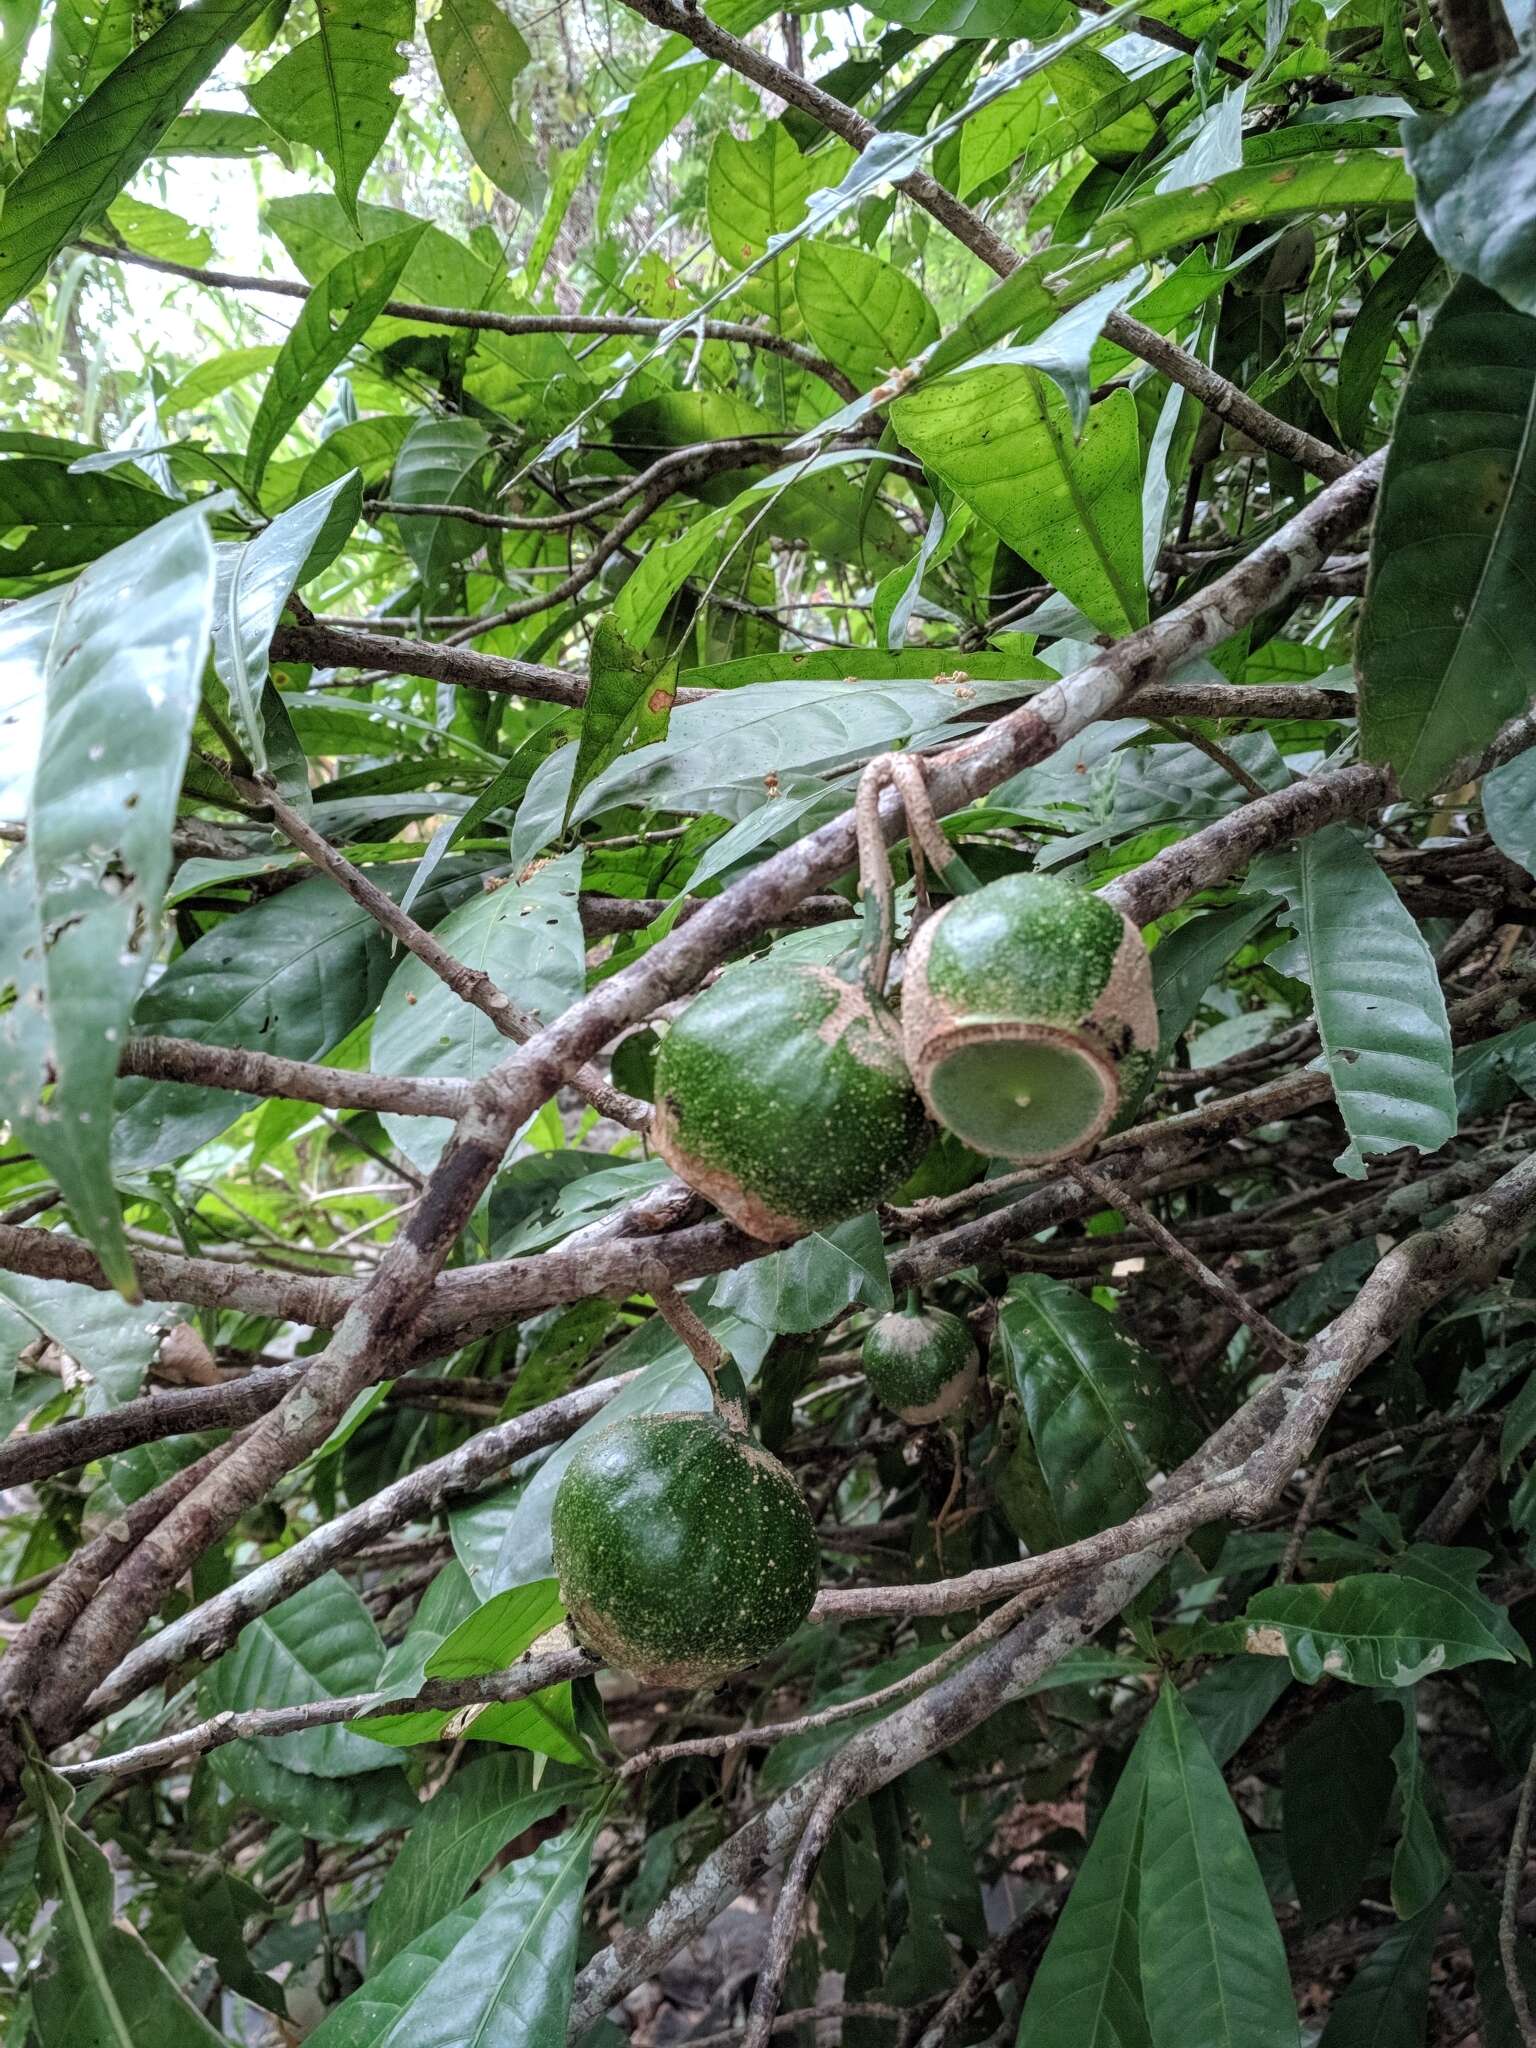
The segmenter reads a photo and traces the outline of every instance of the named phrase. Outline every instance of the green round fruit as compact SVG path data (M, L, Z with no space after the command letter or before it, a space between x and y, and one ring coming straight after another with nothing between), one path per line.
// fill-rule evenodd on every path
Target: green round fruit
M1068 1157L1091 1145L1112 1123L1123 1093L1131 1093L1155 1058L1159 1029L1148 954L1137 927L1100 897L1050 875L1015 874L957 899L921 928L909 951L903 987L903 1036L914 1083L934 1117L979 1152L1028 1164Z
M903 1060L896 1026L863 992L828 968L800 962L761 960L734 968L694 1001L668 1032L656 1060L655 1148L680 1177L708 1197L743 1230L762 1241L777 1244L867 1210L891 1195L923 1157L932 1132Z
M877 1399L903 1421L917 1426L942 1420L964 1405L976 1385L979 1367L978 1351L964 1320L939 1308L926 1308L911 1302L906 1308L880 1317L865 1335L862 1358L866 1378Z
M607 1662L649 1684L709 1684L760 1660L795 1631L810 1611L818 1583L818 1542L810 1515L790 1472L760 1446L710 1413L629 1416L596 1433L572 1458L557 1490L552 1513L553 1557L563 1601L579 1639Z

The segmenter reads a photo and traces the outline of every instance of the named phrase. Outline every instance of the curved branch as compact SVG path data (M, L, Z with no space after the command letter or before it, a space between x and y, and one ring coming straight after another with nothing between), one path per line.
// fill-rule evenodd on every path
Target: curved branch
M381 310L384 315L430 325L522 336L554 333L656 339L678 330L678 322L640 316L568 315L556 312L508 315L485 309L442 308L391 299ZM199 267L82 239L76 245L91 255L156 271L217 289L307 299L313 288L299 281ZM842 372L807 347L747 323L708 319L687 324L677 338L692 341L702 325L705 338L753 347L798 363L849 401L859 395L857 386Z

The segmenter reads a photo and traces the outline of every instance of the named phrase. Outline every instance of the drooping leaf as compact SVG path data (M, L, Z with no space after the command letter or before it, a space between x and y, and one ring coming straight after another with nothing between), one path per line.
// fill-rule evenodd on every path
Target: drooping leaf
M170 833L200 691L212 620L214 557L204 515L192 507L94 563L64 594L43 664L45 708L40 757L32 784L24 859L33 894L34 918L22 954L9 966L18 984L17 1000L0 1018L0 1092L17 1135L45 1161L116 1287L132 1296L136 1284L112 1181L109 1102L128 1019L153 958L171 856Z
M365 246L343 259L317 283L281 350L265 387L251 434L246 473L249 490L257 492L269 460L312 398L360 340L393 293L421 233L419 225Z
M586 1783L555 1766L544 1768L536 1781L532 1757L512 1750L487 1754L455 1774L427 1805L390 1866L367 1921L369 1974L375 1976L398 1954L459 1905L473 1883L512 1839L581 1796Z
M1174 1685L1165 1684L1140 1740L1146 1776L1138 1909L1142 1987L1153 2048L1169 2048L1198 2039L1204 2048L1296 2048L1298 2028L1283 1943L1239 1812Z
M800 1333L822 1328L855 1303L882 1310L892 1307L893 1297L878 1220L872 1212L821 1232L812 1232L788 1249L740 1266L717 1282L714 1304L775 1333Z
M1362 747L1369 758L1390 763L1407 796L1425 796L1440 788L1529 698L1529 674L1536 657L1536 619L1529 567L1536 544L1536 318L1516 312L1474 278L1464 277L1452 289L1419 352L1399 406L1374 524L1366 597L1358 642Z
M1359 1898L1374 1859L1394 1787L1391 1749L1399 1728L1392 1708L1364 1695L1348 1697L1304 1725L1286 1745L1283 1818L1286 1856L1307 1924L1314 1927L1352 1909Z
M8 185L0 221L0 313L8 309L42 278L55 253L100 215L134 175L182 107L262 9L266 0L198 0L171 15L98 86Z
M997 365L913 393L895 403L891 416L903 440L1017 552L1103 629L1121 633L1146 622L1147 601L1142 561L1140 451L1135 404L1128 393L1120 391L1090 410L1081 440L1074 440L1067 398L1036 370Z
M390 488L391 500L404 505L483 504L479 478L489 445L488 431L479 421L425 412L414 422L396 457ZM474 523L439 513L398 518L401 536L420 577L429 602L440 589L449 569L485 545L488 530Z
M1442 1912L1432 1905L1414 1918L1388 1930L1333 2001L1318 2048L1424 2048L1430 2008L1429 1977Z
M337 197L354 223L360 183L387 135L399 103L396 88L408 65L400 47L414 33L415 0L383 0L367 8L342 6L338 0L317 0L317 32L296 46L248 90L255 110L288 142L317 150L332 172Z
M1148 1480L1182 1440L1186 1426L1160 1365L1126 1338L1106 1310L1064 1283L1035 1274L1014 1280L1002 1306L994 1341L1006 1379L1021 1403L1060 1525L1069 1541L1112 1525L1144 1501Z
M1418 1694L1415 1688L1405 1688L1399 1693L1403 1727L1391 1754L1397 1777L1400 1836L1393 1855L1391 1886L1393 1905L1400 1918L1408 1921L1426 1912L1440 1894L1451 1874L1451 1865L1426 1798L1427 1773L1418 1734Z
M1167 1065L1176 1045L1194 1019L1211 984L1243 944L1273 912L1267 899L1250 897L1190 919L1160 941L1152 956L1154 983L1159 1019L1159 1066Z
M1422 1152L1435 1152L1455 1135L1457 1123L1449 1027L1434 960L1425 940L1377 862L1345 826L1333 826L1307 837L1281 880L1305 958L1324 1055L1351 1144L1335 1163L1341 1172L1360 1179L1368 1157L1412 1145Z
M490 1879L470 1900L420 1933L326 2018L309 2038L311 2048L465 2048L465 2044L516 2040L520 2048L560 2048L565 2038L583 1896L599 1816L595 1813Z
M537 207L544 193L544 179L532 144L513 118L510 102L513 83L528 63L530 54L525 40L495 0L446 0L427 23L428 41L447 104L476 163L497 188L525 208Z
M270 1916L270 1902L248 1882L232 1872L220 1870L212 1873L200 1872L181 1894L181 1912L190 1940L216 1963L221 1982L241 1997L280 2017L286 2017L287 2007L283 1987L253 1963L244 1933L247 1921Z
M1481 791L1487 830L1502 853L1536 877L1536 750L1529 750L1484 777Z
M1536 73L1536 57L1529 54L1493 74L1459 111L1446 118L1418 114L1404 122L1403 135L1423 228L1451 269L1479 281L1524 314L1536 316Z
M585 954L578 899L582 858L578 852L548 863L524 881L484 890L442 921L436 935L457 961L483 973L543 1022L553 1022L585 989ZM402 959L381 1002L370 1049L374 1072L477 1079L508 1054L509 1042L484 1012L465 1003L414 955ZM431 1166L440 1153L450 1128L441 1118L391 1117L386 1122L397 1145L418 1165Z
M1031 2048L1153 2048L1141 1983L1139 1911L1147 1780L1145 1744L1140 1741L1123 1769L1073 1883L1042 1960L1034 1974L1020 2022L1019 2041Z
M39 1870L58 1907L50 1925L41 1968L30 1983L37 2026L49 2041L90 2043L92 2048L134 2048L148 2036L170 2048L223 2048L222 2039L191 2003L145 1941L115 1913L117 1879L104 1854L69 1816L71 1793L66 1783L40 1762L26 1765L24 1779L29 1802L40 1819Z
M338 535L337 552L361 510L361 480L354 471L276 516L252 541L220 551L213 621L213 655L216 671L227 689L236 731L254 768L264 774L269 767L268 742L262 699L268 676L270 642L285 602L304 579L313 555L330 547L329 533Z
M1246 1646L1251 1652L1287 1656L1294 1676L1310 1685L1327 1676L1365 1686L1410 1686L1426 1675L1480 1660L1513 1661L1513 1652L1450 1591L1390 1574L1365 1574L1327 1583L1275 1586L1254 1595L1245 1613Z

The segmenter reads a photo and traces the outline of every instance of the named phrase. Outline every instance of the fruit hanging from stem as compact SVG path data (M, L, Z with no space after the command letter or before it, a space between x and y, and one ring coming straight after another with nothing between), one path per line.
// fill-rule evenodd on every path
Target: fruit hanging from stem
M869 1209L890 1195L916 1167L933 1135L903 1060L896 1025L862 988L829 968L795 961L761 960L735 967L693 1002L667 1033L656 1062L655 1148L680 1177L711 1199L741 1229L765 1242L780 1243Z
M863 1343L862 1360L868 1384L878 1400L905 1422L916 1426L940 1421L955 1413L969 1398L978 1380L979 1357L969 1329L961 1318L937 1307L924 1307L915 1291L909 1293L904 1307L882 1316L870 1326Z
M1026 1164L1047 1162L1084 1151L1112 1124L1123 1095L1133 1096L1157 1054L1158 1024L1149 957L1137 927L1100 897L1052 875L1022 873L1002 878L954 901L921 928L908 953L903 988L903 1039L913 1080L934 1117L978 1151Z

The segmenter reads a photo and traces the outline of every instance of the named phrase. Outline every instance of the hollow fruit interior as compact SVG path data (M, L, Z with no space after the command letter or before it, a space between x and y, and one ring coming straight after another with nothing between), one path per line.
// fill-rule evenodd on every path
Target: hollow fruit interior
M928 1083L935 1112L948 1128L979 1152L1027 1161L1055 1156L1074 1147L1105 1118L1109 1087L1101 1067L1072 1047L1040 1042L1003 1041L958 1048L932 1070Z

